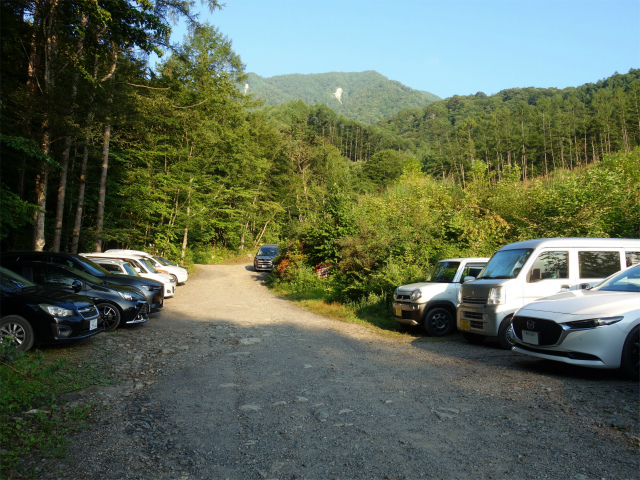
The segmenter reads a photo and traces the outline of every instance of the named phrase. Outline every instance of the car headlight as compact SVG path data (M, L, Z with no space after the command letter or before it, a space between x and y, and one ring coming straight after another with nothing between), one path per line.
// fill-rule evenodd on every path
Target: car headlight
M47 313L55 317L69 317L74 315L76 313L72 310L71 310L53 305L49 304L39 304L39 307L43 309Z
M149 291L153 291L153 287L149 285L141 285L139 288Z
M133 295L132 294L128 292L124 292L118 291L118 294L124 299L128 301L133 301L134 299Z
M399 288L396 288L393 295L395 301L396 300L397 300Z
M572 330L583 329L590 329L613 324L623 320L624 316L616 316L614 317L603 317L584 320L578 321L567 322L560 324Z
M422 297L422 294L420 290L418 289L417 289L412 292L410 297L411 301L416 301Z
M489 292L487 303L489 305L499 305L505 303L504 291L501 285L497 287L492 287Z

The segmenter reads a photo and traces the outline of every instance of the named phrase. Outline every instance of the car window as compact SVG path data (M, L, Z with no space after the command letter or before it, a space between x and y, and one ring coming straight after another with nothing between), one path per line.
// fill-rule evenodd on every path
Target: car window
M480 273L484 267L484 264L467 264L464 269L462 274L461 277L460 281L463 281L465 277L470 276L477 277Z
M636 264L640 264L640 252L626 252L625 256L626 262L626 266L631 266Z
M11 271L4 268L0 267L0 289L4 292L15 292L27 287L32 287L36 285L25 278Z
M278 252L278 248L276 247L261 247L256 255L261 256L269 256L274 257L276 256Z
M491 258L479 278L486 279L505 279L517 277L533 250L531 249L509 249L496 252Z
M456 273L460 265L460 262L438 262L432 269L426 279L426 282L443 283L452 283L454 279Z
M535 282L547 279L565 279L569 278L568 259L569 256L568 251L549 251L545 252L542 252L535 260L529 272L528 282Z
M139 276L138 272L135 270L131 264L127 262L123 264L123 268L124 268L128 275Z
M141 259L138 261L143 264L147 267L148 271L152 273L158 273L151 261L145 258Z
M39 285L43 285L61 287L70 287L75 279L71 275L67 274L62 270L48 267L45 265L32 265L32 277L35 283Z
M110 273L121 274L123 273L119 265L102 263L104 264L98 264L101 266Z
M620 254L616 251L578 251L579 265L579 274L581 279L596 278L605 278L613 274L621 269L620 262Z

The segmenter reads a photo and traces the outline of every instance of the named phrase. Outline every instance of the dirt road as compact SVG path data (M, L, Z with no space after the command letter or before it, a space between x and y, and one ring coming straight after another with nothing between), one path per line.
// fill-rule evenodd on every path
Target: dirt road
M273 295L262 283L265 277L245 265L202 266L167 304L163 312L144 326L97 336L92 341L96 348L108 349L125 382L118 386L87 391L70 400L103 405L103 413L92 429L74 438L67 459L42 462L37 468L43 478L110 479L501 479L639 479L639 385L614 373L574 368L506 352L491 343L473 347L456 334L441 341L409 335L399 338L383 337L364 327L333 321L307 312Z

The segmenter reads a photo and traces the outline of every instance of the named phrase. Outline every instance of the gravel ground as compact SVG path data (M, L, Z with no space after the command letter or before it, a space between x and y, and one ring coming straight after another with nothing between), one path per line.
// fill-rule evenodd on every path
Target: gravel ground
M112 351L111 360L123 380L118 386L95 388L69 396L70 405L92 402L103 408L92 428L72 438L67 459L32 460L42 479L407 479L640 479L639 384L612 372L583 369L531 358L499 349L496 344L469 345L457 334L439 341L415 335L384 337L366 327L334 321L305 311L273 295L263 284L264 276L246 265L202 266L148 324L94 337L89 345Z

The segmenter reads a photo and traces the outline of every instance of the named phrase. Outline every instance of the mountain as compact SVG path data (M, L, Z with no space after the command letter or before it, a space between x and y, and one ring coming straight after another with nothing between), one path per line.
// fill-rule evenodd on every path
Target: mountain
M301 99L309 105L326 104L337 113L349 119L365 123L372 124L408 108L422 108L434 101L441 100L437 96L428 92L411 89L374 71L349 73L334 72L321 74L294 74L277 76L266 78L250 72L244 91L266 101L265 105L278 105Z

